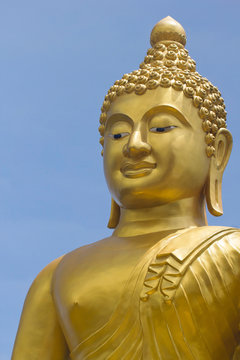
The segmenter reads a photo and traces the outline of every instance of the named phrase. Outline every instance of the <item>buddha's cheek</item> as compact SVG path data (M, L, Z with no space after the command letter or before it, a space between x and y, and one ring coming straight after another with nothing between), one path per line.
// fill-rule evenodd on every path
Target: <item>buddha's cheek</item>
M116 191L116 188L119 188L123 177L122 173L120 172L120 168L122 161L123 157L122 152L122 145L118 143L113 144L108 140L105 145L104 148L104 155L103 159L104 169L104 173L105 177L109 190L111 193Z
M195 132L189 131L184 135L179 137L172 143L171 150L171 156L172 160L171 172L168 177L170 187L176 188L190 196L195 195L201 191L204 186L206 182L207 176L209 171L210 161L206 154L206 144L204 140L204 134L200 133L201 136L196 136Z

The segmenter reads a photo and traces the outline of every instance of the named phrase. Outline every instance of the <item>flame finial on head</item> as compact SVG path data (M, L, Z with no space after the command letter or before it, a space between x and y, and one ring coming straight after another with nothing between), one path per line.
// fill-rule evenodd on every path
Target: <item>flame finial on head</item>
M151 33L150 40L152 47L154 47L156 43L163 41L174 41L179 43L185 46L186 42L186 34L184 29L181 24L176 21L176 20L169 16L167 16L158 22L154 27Z

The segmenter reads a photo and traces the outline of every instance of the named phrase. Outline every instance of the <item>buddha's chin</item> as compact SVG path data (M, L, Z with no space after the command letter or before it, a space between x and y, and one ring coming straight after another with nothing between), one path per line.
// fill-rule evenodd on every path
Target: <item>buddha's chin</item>
M120 183L117 184L119 185L112 193L113 197L118 204L124 208L128 209L141 208L149 208L158 206L162 206L171 203L173 204L177 201L185 199L194 197L198 198L201 191L195 188L191 191L182 184L178 184L181 186L173 187L168 185L170 184L166 181L156 183L152 177L153 176L146 176L133 179L124 177Z
M155 208L153 207L164 205L165 203L158 200L154 199L139 197L131 197L130 195L122 198L120 203L123 208L128 209L146 209Z
M154 193L150 193L150 192L145 190L143 186L138 186L137 188L136 183L132 188L131 186L122 188L115 198L116 199L118 200L117 203L124 208L128 209L141 208L149 208L154 207L160 205L162 205L169 201L166 199L160 199L159 196L154 196Z

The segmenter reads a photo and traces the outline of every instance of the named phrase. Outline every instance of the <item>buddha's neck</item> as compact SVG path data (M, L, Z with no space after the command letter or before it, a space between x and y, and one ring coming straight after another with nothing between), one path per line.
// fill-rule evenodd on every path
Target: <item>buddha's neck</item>
M183 199L173 202L150 208L145 208L131 209L121 208L119 223L113 234L120 237L127 237L162 231L186 228L193 226L202 226L207 225L207 221L205 207L205 202L203 197L199 198L189 198Z

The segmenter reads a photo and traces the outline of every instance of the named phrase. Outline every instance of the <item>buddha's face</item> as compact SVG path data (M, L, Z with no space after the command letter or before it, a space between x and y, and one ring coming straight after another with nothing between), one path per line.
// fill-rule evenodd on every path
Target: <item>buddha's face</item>
M121 206L128 208L151 207L175 201L183 198L198 197L203 190L209 170L210 160L206 154L205 134L202 128L201 120L198 114L198 110L192 105L192 100L187 98L183 93L170 88L159 88L147 91L144 95L129 94L120 96L112 103L107 115L107 119L104 146L104 171L108 186L114 200Z

